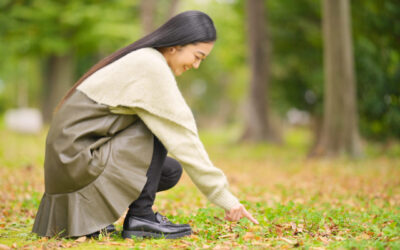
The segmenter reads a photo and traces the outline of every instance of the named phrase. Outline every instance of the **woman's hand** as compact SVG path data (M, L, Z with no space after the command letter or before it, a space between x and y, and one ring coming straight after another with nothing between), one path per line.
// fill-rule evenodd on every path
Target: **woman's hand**
M229 221L237 221L244 217L248 218L251 221L256 224L260 224L259 223L245 208L242 204L240 204L235 206L228 211L226 211L226 214L225 219Z

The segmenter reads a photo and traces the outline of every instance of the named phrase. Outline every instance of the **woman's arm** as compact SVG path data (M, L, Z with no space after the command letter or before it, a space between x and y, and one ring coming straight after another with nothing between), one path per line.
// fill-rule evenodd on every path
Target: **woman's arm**
M150 113L142 109L136 108L116 107L118 108L110 108L111 112L120 114L131 115L137 114L146 125L164 145L170 153L181 163L192 180L196 185L206 196L213 203L225 209L226 214L225 219L232 221L237 221L244 217L248 218L252 222L258 224L258 222L232 194L228 191L228 184L225 176L221 170L213 166L197 134L175 123Z
M170 121L154 115L142 109L135 108L136 113L157 138L162 142L170 154L180 162L191 179L200 190L210 201L224 209L229 210L239 204L240 204L238 200L228 189L228 182L223 172L212 164L197 134L195 134L191 131Z

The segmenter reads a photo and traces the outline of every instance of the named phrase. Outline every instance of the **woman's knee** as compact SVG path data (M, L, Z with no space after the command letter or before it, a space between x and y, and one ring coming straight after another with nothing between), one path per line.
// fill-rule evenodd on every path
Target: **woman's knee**
M163 191L171 188L176 185L179 180L181 177L183 171L181 166L179 162L174 159L167 157L164 163L162 168L162 172L159 184L158 191Z
M172 179L176 180L176 182L179 181L183 171L182 168L181 164L176 160L172 158L168 157L167 157L164 163L162 174L163 175L167 176Z

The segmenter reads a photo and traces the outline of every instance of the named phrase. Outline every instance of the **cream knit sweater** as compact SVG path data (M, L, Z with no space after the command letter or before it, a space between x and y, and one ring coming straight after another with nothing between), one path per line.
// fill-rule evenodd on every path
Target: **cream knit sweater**
M114 113L123 114L137 114L152 132L163 144L171 155L180 162L194 183L210 201L224 209L229 210L240 202L228 189L228 182L223 172L212 164L199 138L195 121L192 113L181 94L176 83L175 78L164 57L160 52L152 48L143 48L130 53L97 71L85 80L77 89L83 92L94 101L110 106L110 110Z

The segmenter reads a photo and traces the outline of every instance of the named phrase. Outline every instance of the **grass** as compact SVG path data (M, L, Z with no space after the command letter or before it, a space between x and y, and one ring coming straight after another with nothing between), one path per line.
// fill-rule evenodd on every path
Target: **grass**
M304 129L288 129L283 146L277 146L266 144L253 145L249 144L237 145L234 141L239 131L235 128L216 131L203 131L201 136L214 164L224 170L229 180L231 189L255 217L260 221L260 225L253 225L246 218L234 224L223 220L224 212L208 202L195 187L186 175L174 189L159 194L154 208L167 216L174 222L191 223L194 232L193 236L175 240L155 239L140 239L124 240L119 236L104 236L98 240L83 239L71 240L55 238L40 238L30 232L43 191L43 170L45 131L37 136L18 135L0 127L0 249L9 247L33 249L37 248L112 249L142 249L165 248L214 249L292 248L297 247L309 249L334 249L338 248L361 249L365 248L380 249L400 249L400 146L396 143L389 148L374 144L365 145L366 156L355 161L346 158L334 159L309 159L305 157L310 141L310 134ZM114 224L121 230L123 217Z

